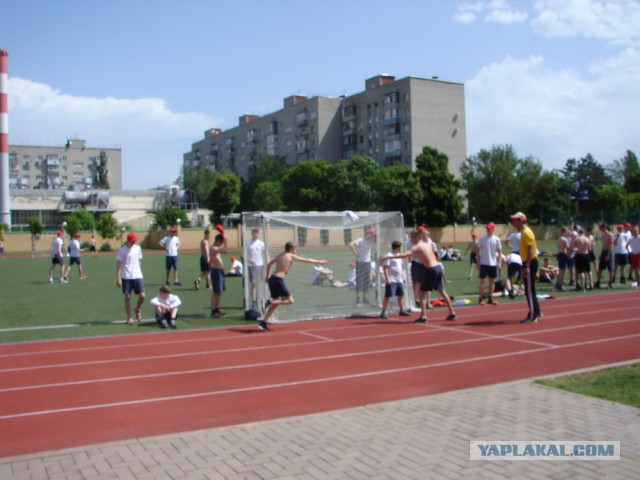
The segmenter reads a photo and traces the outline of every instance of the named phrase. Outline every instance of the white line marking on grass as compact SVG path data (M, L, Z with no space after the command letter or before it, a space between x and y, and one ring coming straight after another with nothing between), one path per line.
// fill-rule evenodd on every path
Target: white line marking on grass
M523 351L481 356L467 359L455 360L431 364L374 371L314 379L279 383L260 386L253 386L223 390L180 395L159 397L140 400L134 400L91 405L44 410L0 416L0 421L28 417L102 409L118 407L184 400L249 392L254 392L314 384L333 382L416 371L495 359L525 355L553 350L558 350L640 337L640 333L605 339L600 339L582 342L578 342L553 348L541 348Z

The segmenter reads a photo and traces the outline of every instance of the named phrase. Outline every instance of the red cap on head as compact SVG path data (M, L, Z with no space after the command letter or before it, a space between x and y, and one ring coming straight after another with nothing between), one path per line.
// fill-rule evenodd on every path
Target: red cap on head
M63 230L59 230L58 232L57 230L57 236L62 236L64 235L64 231Z
M75 233L74 236L74 238L80 238L81 236L81 234L79 233Z
M351 269L352 268L356 267L356 263L355 262L351 262L350 265Z
M132 243L135 243L137 240L137 236L136 234L132 232L127 235L127 240Z
M491 230L495 229L495 223L493 222L489 222L486 226L487 229L491 229Z
M632 225L629 223L625 223L625 228L630 229Z
M235 261L236 259L236 257L234 256L232 256L230 257L231 261Z
M417 227L417 231L420 232L424 232L426 229L427 228L421 225Z
M518 219L522 221L525 222L527 221L527 218L525 214L521 212L518 212L510 216L511 220Z
M171 233L175 233L177 232L177 228L174 227L173 226L170 230Z
M622 224L618 224L617 227L618 230L622 230L623 229L623 225Z

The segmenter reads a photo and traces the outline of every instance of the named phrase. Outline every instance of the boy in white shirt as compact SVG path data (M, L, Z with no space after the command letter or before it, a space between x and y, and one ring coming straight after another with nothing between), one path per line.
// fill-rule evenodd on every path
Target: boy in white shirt
M163 238L158 244L166 250L166 257L165 261L166 271L166 281L165 285L169 285L170 270L174 269L174 285L181 285L178 279L178 252L180 241L177 235L177 228L173 227L170 230L170 235Z
M133 232L128 234L126 243L119 250L116 257L117 266L116 273L116 280L117 286L122 288L123 293L125 297L125 309L128 317L127 324L132 326L133 322L131 311L131 300L132 292L138 296L137 303L135 308L136 320L138 322L142 320L141 308L144 302L145 294L145 289L143 275L141 269L142 251L139 245L136 245L137 239L137 235Z
M83 269L81 264L80 251L81 251L80 244L78 239L81 237L81 233L76 233L73 240L69 243L69 264L66 271L65 278L67 281L72 266L77 264L80 280L84 280L88 277L83 273Z
M171 293L170 287L165 285L160 288L158 296L152 299L150 303L154 308L156 321L160 324L161 328L165 329L169 327L173 329L177 328L176 322L178 315L178 308L181 304L179 297Z
M235 256L231 256L230 259L232 263L232 264L227 274L229 276L243 276L243 266L242 262L238 260Z
M399 258L389 258L383 262L382 266L385 282L385 295L382 304L382 311L380 315L381 318L388 318L387 309L391 297L396 296L399 308L399 314L402 316L409 316L410 312L403 309L403 304L405 277L402 266L403 259ZM402 244L398 241L392 242L392 251L388 256L396 256L401 250Z

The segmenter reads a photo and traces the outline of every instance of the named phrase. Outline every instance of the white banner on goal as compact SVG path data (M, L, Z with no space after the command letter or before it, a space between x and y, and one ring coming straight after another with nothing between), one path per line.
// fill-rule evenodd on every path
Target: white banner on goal
M332 260L322 268L318 268L313 264L294 262L285 279L286 284L294 299L294 304L276 309L273 319L280 322L305 320L379 315L384 292L384 280L377 260L391 251L391 242L401 241L403 251L408 244L401 212L242 212L242 235L244 268L244 295L245 309L254 309L263 314L265 301L270 298L266 277L266 266L271 259L283 252L287 241L297 245L297 254L304 257ZM409 280L405 286L404 309L410 309L413 304L413 294ZM358 259L352 248L352 241L360 246ZM389 306L397 309L397 301L393 298ZM404 261L404 269L408 276L408 266ZM364 269L366 261L371 268Z

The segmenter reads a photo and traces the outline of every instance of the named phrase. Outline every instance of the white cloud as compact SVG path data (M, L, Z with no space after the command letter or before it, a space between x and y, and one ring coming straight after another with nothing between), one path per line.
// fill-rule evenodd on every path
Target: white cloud
M615 45L628 46L638 45L640 38L640 2L633 0L600 1L592 0L537 0L534 6L535 15L531 23L535 32L542 36L549 37L570 37L581 36L606 40Z
M81 97L65 94L47 85L13 77L9 83L10 144L64 145L67 139L72 137L85 139L90 147L122 147L123 167L123 184L125 188L145 188L172 182L178 176L183 154L189 150L191 143L202 138L203 132L219 123L218 119L199 113L179 113L171 111L164 100L157 98L130 99Z
M531 155L539 159L546 168L561 168L568 158L579 158L590 152L602 165L623 156L627 149L637 151L638 144L637 127L631 120L640 107L640 99L635 90L640 79L639 53L629 49L612 59L594 62L590 71L594 77L586 80L574 71L551 71L545 68L544 59L538 55L522 59L507 58L482 68L476 76L466 83L467 109L468 151L471 156L496 144L512 144L520 157Z
M490 1L470 3L463 3L457 9L453 17L455 21L462 23L473 23L485 12L484 20L490 23L510 24L523 22L527 20L528 16L526 12L516 10L510 6L506 0L490 0Z

